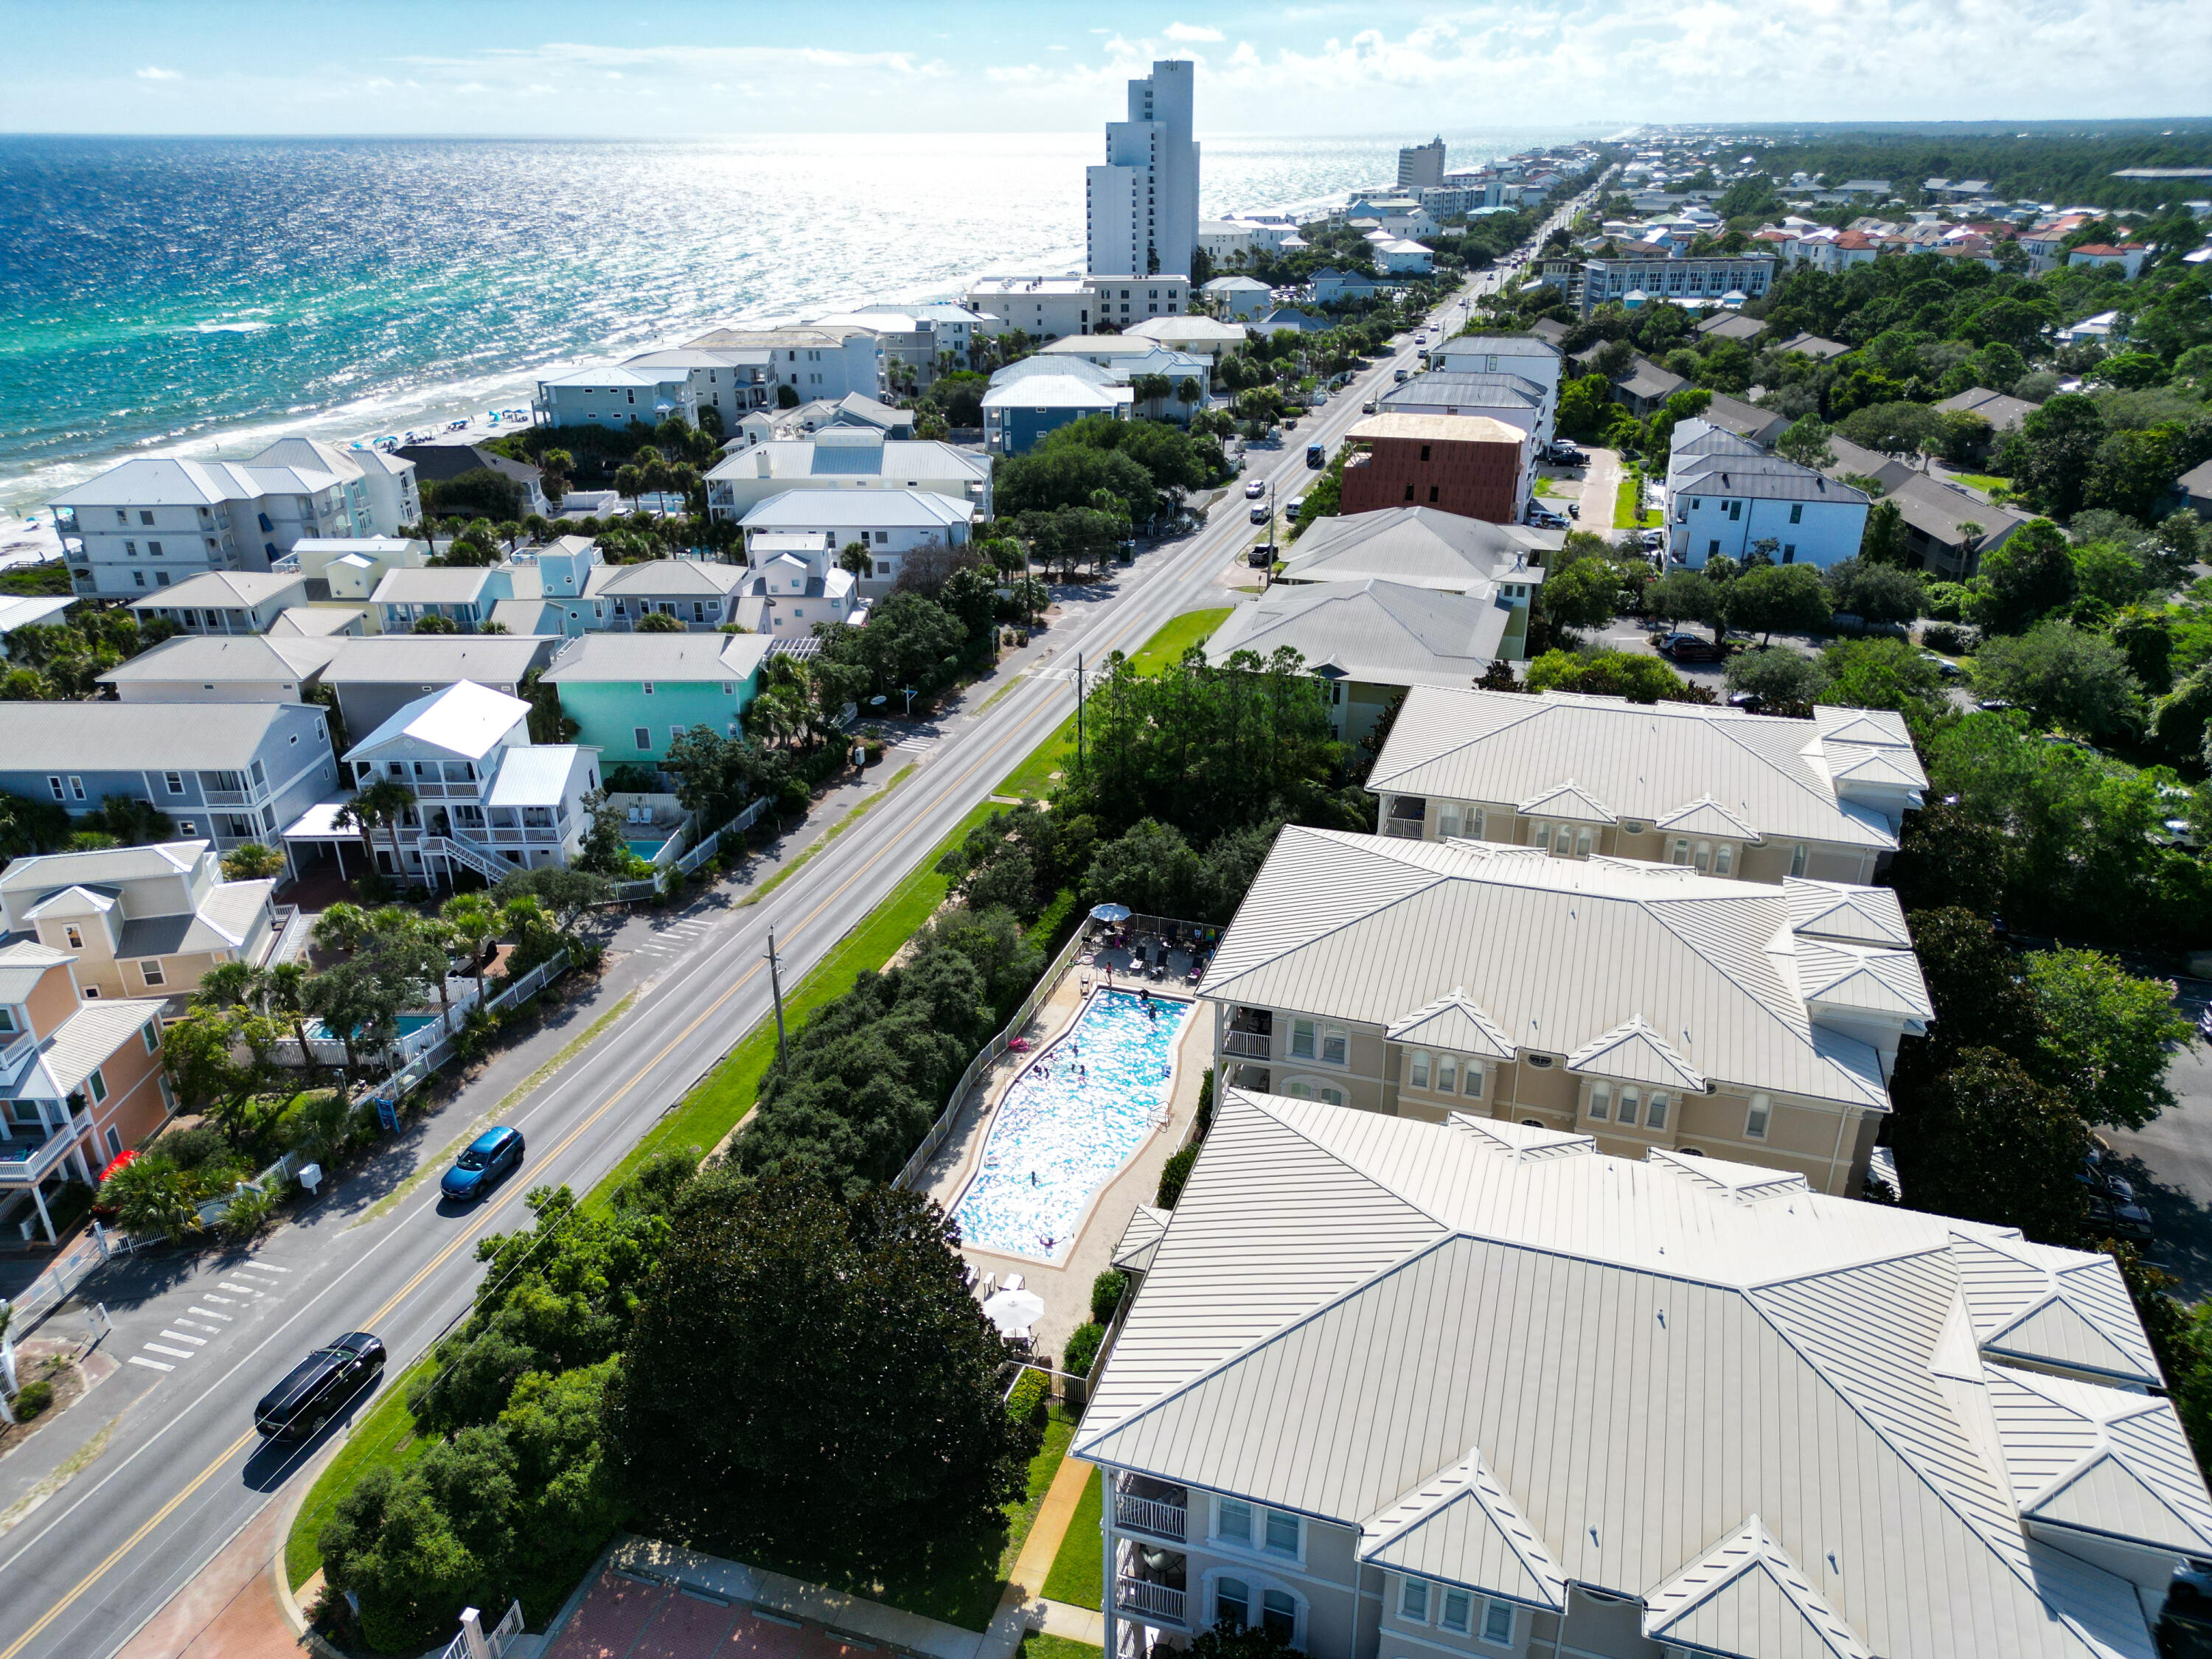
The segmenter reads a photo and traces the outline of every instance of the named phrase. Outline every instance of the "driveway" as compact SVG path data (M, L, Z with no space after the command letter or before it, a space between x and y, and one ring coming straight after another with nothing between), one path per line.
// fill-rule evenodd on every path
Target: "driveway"
M1575 527L1611 538L1615 501L1623 474L1618 453L1605 449L1589 449L1580 487L1581 516Z

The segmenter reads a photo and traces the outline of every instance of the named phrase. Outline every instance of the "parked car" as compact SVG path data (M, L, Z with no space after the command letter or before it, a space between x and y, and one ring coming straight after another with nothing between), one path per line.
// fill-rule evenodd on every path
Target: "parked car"
M1662 638L1657 647L1659 653L1676 662L1715 662L1722 660L1726 653L1721 646L1698 635L1678 633Z
M1728 706L1748 712L1757 712L1764 707L1764 699L1758 692L1747 690L1736 690L1729 694L1727 699Z
M280 1439L303 1438L314 1432L364 1387L372 1387L386 1365L386 1347L375 1335L364 1332L349 1332L312 1353L258 1401L254 1412L255 1428L263 1435Z
M1247 481L1244 489L1244 494L1247 499L1257 499L1265 495L1267 487L1264 480L1254 478Z
M2087 1203L2087 1218L2092 1237L2106 1236L2137 1243L2148 1242L2154 1231L2149 1213L2138 1204L2118 1202L2092 1194Z
M1942 678L1947 681L1955 680L1960 678L1962 672L1955 663L1932 652L1923 652L1920 658L1933 668Z
M1642 544L1646 550L1655 550L1664 546L1667 539L1665 532L1661 529L1646 529L1641 532Z
M524 1138L519 1130L500 1126L483 1133L465 1148L441 1180L441 1195L463 1201L472 1201L483 1196L520 1164L525 1149Z
M1370 398L1364 402L1361 407L1361 413L1371 415L1376 412L1377 405L1376 401Z
M1561 515L1532 502L1525 516L1527 523L1531 526L1551 529L1564 529L1567 522Z
M1272 566L1278 555L1278 549L1275 544L1269 542L1255 544L1248 552L1248 566L1263 568Z

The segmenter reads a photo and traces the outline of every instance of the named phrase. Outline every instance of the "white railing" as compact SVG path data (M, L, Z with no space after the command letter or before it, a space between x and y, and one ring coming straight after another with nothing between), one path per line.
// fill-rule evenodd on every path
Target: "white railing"
M957 1118L968 1094L1018 1036L1072 964L1089 939L1094 924L1085 920L1042 975L1006 1025L973 1058L951 1091L947 1104L893 1182L896 1187L912 1188L941 1146Z
M1186 1592L1170 1586L1125 1576L1118 1578L1115 1598L1118 1607L1146 1618L1166 1620L1179 1625L1185 1623Z
M472 842L456 836L425 836L421 841L420 848L426 855L434 854L449 858L465 865L494 883L520 867L508 862L492 851Z
M1187 1537L1187 1506L1119 1492L1115 1497L1115 1524L1180 1542Z
M16 1297L0 1304L9 1310L9 1331L16 1339L27 1334L70 1297L87 1276L107 1258L96 1227L48 1267Z
M673 867L678 874L689 875L715 854L724 836L742 833L759 819L772 804L772 797L763 795L752 802L728 823L705 836L676 861Z
M1272 1036L1267 1034L1232 1030L1224 1036L1224 1053L1236 1057L1265 1060L1272 1060Z
M523 1631L524 1622L519 1600L514 1602L496 1626L488 1632L482 1626L480 1613L474 1607L464 1609L460 1631L437 1659L503 1659Z

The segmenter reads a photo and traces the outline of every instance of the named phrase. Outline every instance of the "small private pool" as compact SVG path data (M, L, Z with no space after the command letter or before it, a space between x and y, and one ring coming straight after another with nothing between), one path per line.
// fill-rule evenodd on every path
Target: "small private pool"
M665 838L659 840L631 840L627 842L629 851L635 856L650 862L655 858L665 842Z
M1029 1063L1009 1086L995 1110L978 1166L953 1208L964 1242L984 1249L1054 1263L1066 1255L1094 1196L1123 1168L1152 1132L1172 1097L1174 1048L1194 1005L1161 999L1147 1004L1139 993L1103 988L1092 994L1070 1028Z
M428 1013L400 1013L395 1017L398 1036L404 1038L425 1027L437 1024L440 1016ZM319 1018L311 1018L307 1022L306 1028L310 1039L331 1036L334 1035Z

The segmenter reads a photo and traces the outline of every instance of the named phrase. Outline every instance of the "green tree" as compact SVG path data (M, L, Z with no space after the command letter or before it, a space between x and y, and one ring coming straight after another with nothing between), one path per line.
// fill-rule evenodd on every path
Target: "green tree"
M1692 622L1717 626L1720 619L1721 586L1698 573L1684 569L1673 569L1647 585L1644 602L1644 613L1675 625Z
M1600 630L1611 623L1621 606L1625 582L1634 579L1607 557L1580 558L1563 567L1551 569L1536 592L1539 609L1555 628Z
M258 842L246 842L222 856L221 862L224 878L230 881L247 881L273 878L282 873L285 867L284 855L279 851Z
M1859 616L1865 623L1875 626L1910 622L1923 613L1926 599L1917 573L1869 560L1863 556L1838 562L1822 574L1830 604L1836 611Z
M2039 1081L2014 1059L1991 1048L1963 1050L1953 1065L1923 1087L1893 1115L1893 1143L1900 1179L1915 1207L1991 1224L2018 1227L2033 1240L2063 1245L2079 1244L2085 1220L2085 1190L2073 1179L2089 1148L2088 1130L2061 1092Z
M2191 1041L2193 1025L2174 1008L2175 987L2171 981L2139 978L2124 971L2113 958L2094 951L2064 948L2027 955L2027 978L2041 1010L2045 1028L2042 1038L2043 1071L2061 1083L2080 1115L2090 1123L2139 1130L2175 1102L2165 1080L2173 1049Z
M1663 661L1649 655L1607 650L1586 653L1553 649L1530 661L1522 683L1530 693L1554 690L1622 697L1633 702L1653 703L1663 701L1712 701L1711 693L1692 686Z
M1809 415L1800 418L1786 429L1776 442L1777 452L1802 465L1820 470L1834 465L1836 459L1829 441L1833 430L1816 416Z
M628 869L630 857L623 809L611 801L610 792L604 787L586 794L581 803L588 821L574 863L575 869L605 878Z
M1941 416L1927 405L1905 401L1878 404L1856 410L1837 424L1836 434L1863 447L1891 455L1907 456L1917 453L1924 443L1937 441L1941 429Z
M1774 631L1816 633L1829 626L1832 611L1818 571L1808 564L1752 568L1726 583L1722 592L1722 614L1729 629L1762 633L1762 643L1770 642Z
M1768 647L1740 653L1728 662L1723 674L1729 690L1753 693L1771 708L1796 710L1808 707L1826 685L1826 677L1820 661L1790 648Z
M1570 380L1561 388L1555 426L1561 435L1586 441L1596 441L1603 433L1613 403L1611 385L1603 374L1593 374Z
M1905 536L1901 508L1895 501L1878 500L1869 508L1858 556L1870 565L1901 567L1905 563Z
M2069 545L2063 532L2047 520L2037 520L2020 528L2002 544L1982 554L1975 597L1970 603L1970 621L1994 634L2017 634L2069 600L2075 592L2076 574Z
M2134 729L2142 719L2141 690L2123 653L2105 636L2081 630L2069 622L2053 620L2039 623L2023 635L1985 640L1973 661L1973 679L1978 690L2029 710L2039 720L2097 739Z
M2020 428L2007 436L1997 455L1999 467L2013 477L2016 489L2033 500L2046 514L2069 519L2085 504L2084 495L2106 428L2103 415L2092 398L2078 393L2062 393L2051 398L2023 420Z
M660 611L650 611L640 617L635 625L635 632L666 634L686 631L684 623L672 613Z
M416 802L413 790L396 779L378 779L362 787L332 815L337 828L356 828L368 838L378 829L386 831L391 841L391 870L397 875L405 872L398 835L398 827Z
M1082 882L1082 893L1087 903L1119 902L1142 915L1184 917L1195 909L1202 877L1202 861L1179 829L1147 818L1138 823L1120 837L1100 845Z
M924 1196L878 1185L842 1200L811 1171L769 1172L739 1201L699 1204L678 1217L671 1242L644 1293L605 1402L608 1449L626 1495L640 1513L682 1535L710 1536L734 1548L852 1572L878 1572L925 1563L936 1550L975 1539L999 1524L1000 1506L1019 1496L1036 1433L1000 1406L1000 1371L1011 1352L969 1296L952 1224Z
M155 1235L176 1241L200 1231L192 1177L168 1157L157 1153L140 1157L108 1176L100 1185L97 1201L114 1210L121 1227L134 1234Z

